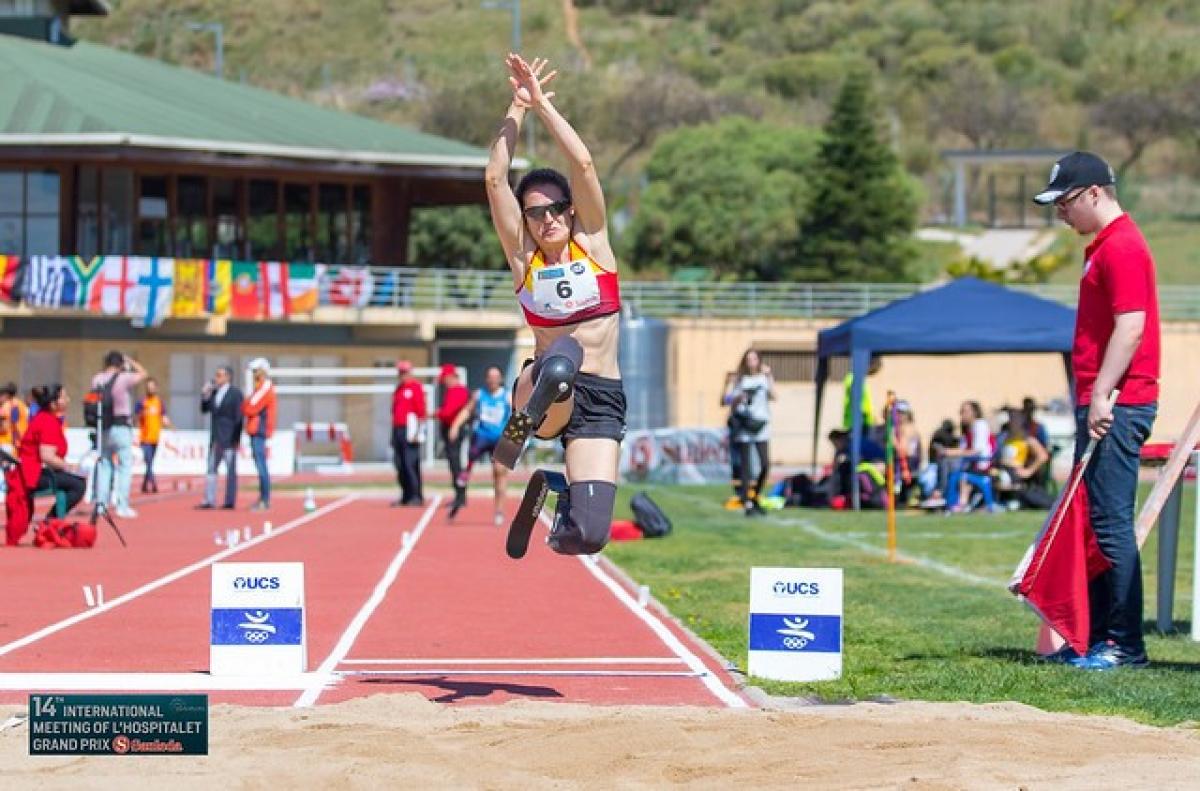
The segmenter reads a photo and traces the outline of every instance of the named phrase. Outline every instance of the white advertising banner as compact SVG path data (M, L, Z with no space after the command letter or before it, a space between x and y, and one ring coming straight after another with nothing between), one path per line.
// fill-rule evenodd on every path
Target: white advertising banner
M154 475L203 475L206 471L210 432L206 430L171 430L163 429L154 462ZM292 430L280 430L267 442L268 470L273 478L291 476L295 470L295 436ZM66 432L68 443L67 462L77 465L92 448L89 429L68 428ZM249 439L243 436L238 453L238 476L256 476ZM134 445L134 475L142 475L145 468L141 446Z
M836 679L841 676L843 643L843 569L815 568L767 568L752 568L749 615L749 644L748 671L750 675L774 680L810 682Z
M214 563L211 571L210 674L221 675L299 674L306 671L306 629L303 563Z
M625 481L633 482L672 483L724 483L730 480L730 463L728 433L725 429L708 429L671 428L628 432L622 444L619 471Z

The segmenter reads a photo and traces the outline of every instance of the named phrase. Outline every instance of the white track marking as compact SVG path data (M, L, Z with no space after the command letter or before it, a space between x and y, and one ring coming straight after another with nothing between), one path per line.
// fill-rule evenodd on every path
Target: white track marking
M328 681L334 678L334 670L344 659L369 619L386 595L389 588L396 578L400 569L412 552L426 528L438 510L442 498L439 494L432 501L412 532L409 540L401 542L401 547L376 585L372 593L349 624L314 676L314 680L294 702L293 707L308 707L313 705L326 687Z
M0 673L0 691L28 692L89 691L293 691L306 689L317 681L314 673L274 676L213 676L206 673L169 673L86 672L82 673Z
M356 499L356 495L350 495L334 501L315 511L287 523L268 535L263 535L217 553L155 580L107 602L45 627L21 638L0 646L1 657L72 626L125 604L226 558L269 541L323 516Z
M699 657L683 644L669 628L647 608L640 606L637 602L624 588L596 563L583 556L576 556L582 566L616 597L618 601L651 629L675 655L687 665L695 675L715 697L730 708L748 708L747 702L740 696L725 686L717 676L711 672ZM550 522L544 513L539 518L549 526Z
M685 660L675 657L598 657L592 658L487 658L464 659L460 658L443 659L439 658L418 659L344 659L342 665L388 665L439 666L460 665L469 666L510 665L608 665L636 664L647 665L669 665L681 663Z
M896 557L901 561L934 571L960 581L979 586L1004 589L1007 585L1006 581L974 574L954 566L922 556L916 556L898 552ZM889 552L885 549L843 534L825 531L806 519L775 519L778 523L796 526L813 536L835 543L849 546L871 555L879 557L887 557Z
M394 677L415 676L523 676L546 677L653 677L702 678L707 675L707 671L606 670L572 670L490 669L472 669L452 668L430 669L425 668L415 669L398 668L393 670L374 670L340 671L337 676L390 676Z

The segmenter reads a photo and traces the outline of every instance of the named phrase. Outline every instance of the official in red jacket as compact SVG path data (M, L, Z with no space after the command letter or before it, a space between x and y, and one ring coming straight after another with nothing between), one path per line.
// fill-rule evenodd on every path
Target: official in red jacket
M401 493L400 499L393 504L403 506L424 504L420 466L420 448L424 431L424 422L427 416L425 395L423 387L413 374L413 364L407 359L397 362L397 370L400 380L394 392L392 408L393 421L392 444L394 455L394 461Z
M459 379L457 367L449 363L442 365L439 375L439 382L444 388L437 413L442 439L455 493L455 497L449 508L449 515L451 519L466 505L466 482L462 475L462 447L464 434L454 427L460 412L467 408L470 401L470 393Z

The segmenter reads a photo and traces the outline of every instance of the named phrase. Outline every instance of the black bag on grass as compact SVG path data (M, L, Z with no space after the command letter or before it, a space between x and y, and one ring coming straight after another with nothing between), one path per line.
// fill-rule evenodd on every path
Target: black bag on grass
M672 531L672 524L660 507L655 503L644 492L637 492L631 500L630 505L634 515L634 521L646 538L655 538L667 536Z

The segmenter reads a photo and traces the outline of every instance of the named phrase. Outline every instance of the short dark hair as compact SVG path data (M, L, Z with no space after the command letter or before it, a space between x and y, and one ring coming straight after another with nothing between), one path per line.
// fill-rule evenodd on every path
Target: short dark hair
M568 178L557 170L550 168L540 168L528 172L520 180L515 191L516 196L521 209L525 209L524 198L527 192L537 185L551 185L557 187L563 194L565 200L572 201L571 187Z
M48 410L53 403L58 399L63 391L63 386L60 382L41 386L36 386L32 388L31 393L33 399L41 410Z
M0 387L0 393L4 393L11 397L16 397L18 390L17 385L11 381Z
M220 365L215 369L219 372L223 372L227 375L232 379L233 377L233 370L230 366L226 365Z
M106 368L111 367L121 367L124 363L124 355L120 351L112 350L105 355L104 360L104 365Z

